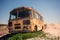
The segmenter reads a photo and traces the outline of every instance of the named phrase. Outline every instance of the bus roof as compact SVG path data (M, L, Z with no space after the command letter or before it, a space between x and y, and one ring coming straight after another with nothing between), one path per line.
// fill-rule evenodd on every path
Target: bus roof
M39 13L32 8L28 7L19 7L14 9L9 13L11 13L23 10L31 10L35 12L40 16L41 16Z

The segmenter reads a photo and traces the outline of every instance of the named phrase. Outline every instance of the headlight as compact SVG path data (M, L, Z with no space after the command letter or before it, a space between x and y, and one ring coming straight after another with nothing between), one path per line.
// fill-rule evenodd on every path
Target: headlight
M12 26L12 22L9 22L8 25L9 27Z

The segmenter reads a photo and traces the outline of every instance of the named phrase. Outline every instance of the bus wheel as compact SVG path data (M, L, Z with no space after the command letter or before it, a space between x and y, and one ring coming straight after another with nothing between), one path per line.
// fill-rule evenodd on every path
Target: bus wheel
M37 25L35 25L34 30L35 31L37 31Z

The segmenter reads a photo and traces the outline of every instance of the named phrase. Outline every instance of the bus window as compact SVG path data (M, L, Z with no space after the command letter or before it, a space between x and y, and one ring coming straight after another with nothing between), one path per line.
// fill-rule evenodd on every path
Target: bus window
M40 15L40 20L43 21L42 15L41 17Z
M11 19L15 19L17 18L13 15L11 15Z
M32 13L32 18L36 18L35 13Z
M38 19L39 19L38 16L38 14L37 13L33 11L32 16L33 18Z
M40 16L38 14L38 20L40 20Z
M35 18L38 19L39 19L38 16L38 14L35 14Z
M22 10L24 11L20 11L18 14L18 17L23 18L31 16L30 15L30 14L29 10Z
M16 19L17 17L17 12L15 12L11 14L11 19Z

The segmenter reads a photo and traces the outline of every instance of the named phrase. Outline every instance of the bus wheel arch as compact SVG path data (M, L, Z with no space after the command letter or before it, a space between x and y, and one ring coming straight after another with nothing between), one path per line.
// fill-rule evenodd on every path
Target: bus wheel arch
M39 26L35 25L34 27L34 31L35 31L39 30L36 28Z

